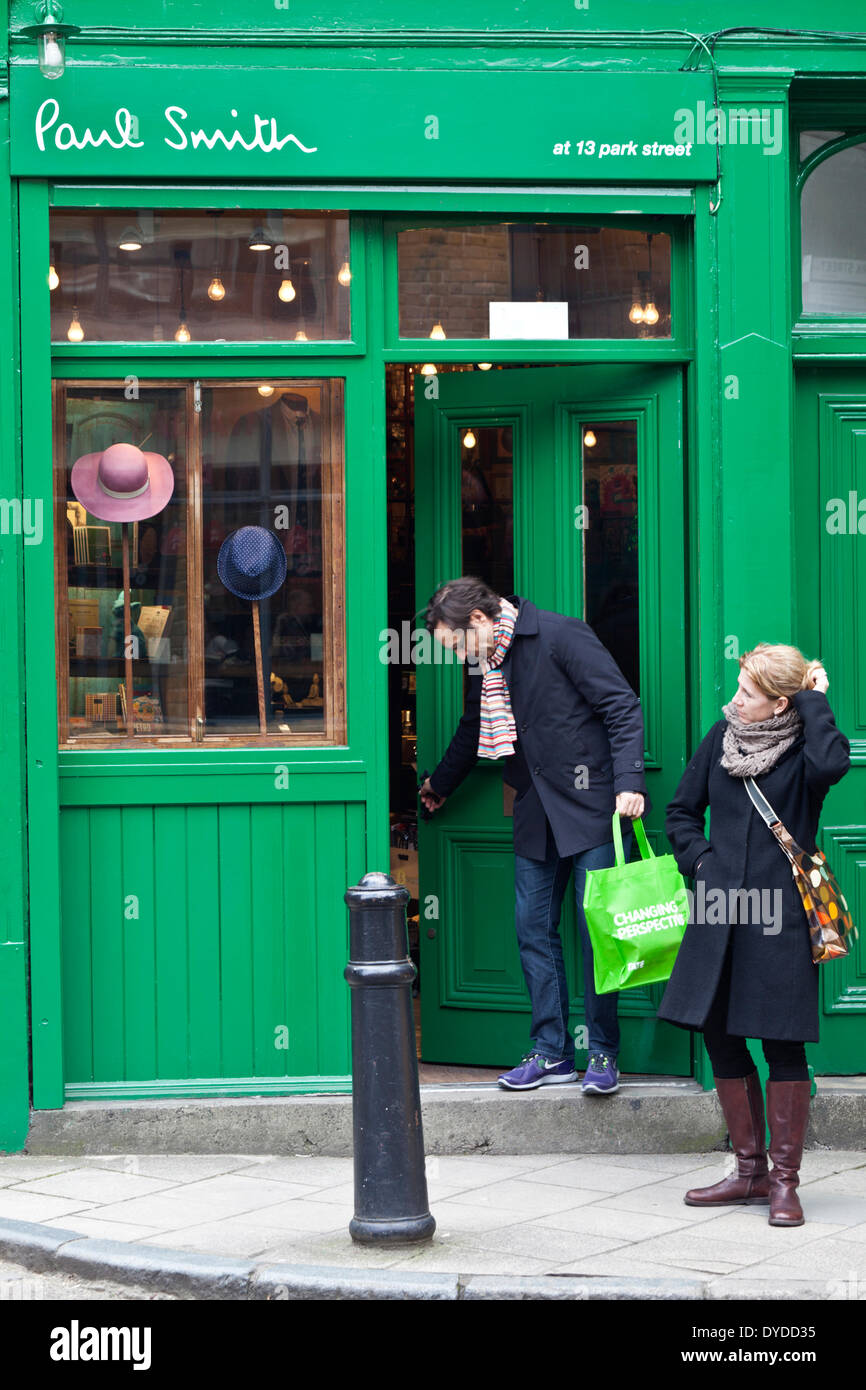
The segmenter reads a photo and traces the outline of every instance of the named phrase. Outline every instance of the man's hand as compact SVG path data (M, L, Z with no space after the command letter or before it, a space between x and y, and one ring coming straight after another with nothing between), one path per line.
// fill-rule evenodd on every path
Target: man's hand
M429 778L426 778L419 788L419 796L422 802L429 812L433 812L438 809L443 805L447 798L439 796L432 789Z
M643 816L645 800L642 793L621 792L616 795L616 811L622 816L633 818L639 818Z

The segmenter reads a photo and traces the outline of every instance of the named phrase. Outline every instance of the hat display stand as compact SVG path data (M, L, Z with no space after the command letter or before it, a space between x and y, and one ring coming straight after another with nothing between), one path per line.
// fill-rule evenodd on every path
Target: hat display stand
M257 690L258 709L260 729L261 733L267 733L267 718L265 702L260 618L259 599L254 599L252 603Z
M259 727L262 734L268 733L261 635L260 601L276 592L285 581L287 570L286 553L278 537L266 528L251 525L242 527L229 535L221 545L217 561L218 575L225 588L236 596L251 603L252 607Z
M134 731L134 714L133 703L134 699L131 621L130 572L129 527L128 521L122 521L122 576L124 603L124 679L126 699L127 734L132 735Z
M124 681L127 733L131 737L134 732L133 644L131 626L130 561L130 522L147 519L161 512L169 502L174 490L174 475L168 460L162 455L142 451L141 447L120 441L102 451L81 456L73 466L70 479L73 493L86 510L100 519L121 523L122 551L122 575L124 606Z

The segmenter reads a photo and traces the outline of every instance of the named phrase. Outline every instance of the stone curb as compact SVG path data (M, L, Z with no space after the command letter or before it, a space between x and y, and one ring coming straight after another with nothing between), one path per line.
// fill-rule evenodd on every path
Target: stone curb
M0 1257L40 1273L68 1273L83 1279L110 1279L119 1284L190 1298L231 1301L354 1300L371 1301L472 1301L527 1300L541 1301L630 1300L681 1301L752 1299L758 1301L825 1299L826 1284L807 1279L765 1280L750 1278L650 1278L607 1276L504 1276L449 1274L257 1262L157 1246L91 1238L69 1229L0 1218Z

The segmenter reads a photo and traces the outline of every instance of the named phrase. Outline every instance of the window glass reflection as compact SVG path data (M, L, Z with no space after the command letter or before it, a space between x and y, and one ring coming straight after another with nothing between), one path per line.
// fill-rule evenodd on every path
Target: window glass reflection
M583 535L585 618L612 655L636 694L640 695L639 637L638 492L636 422L631 420L582 423L583 500L590 521Z
M462 572L482 579L498 594L513 594L513 473L512 426L483 426L467 425L459 428L462 472Z
M134 210L54 210L50 215L51 336L59 342L179 342L347 340L350 335L350 292L349 227L346 213L218 210L202 211Z
M628 228L601 228L520 223L504 223L472 226L442 226L405 230L398 234L399 331L402 338L460 339L519 338L655 338L671 336L670 274L671 252L669 235Z
M56 463L63 512L67 599L64 611L67 677L60 704L70 739L126 737L130 731L126 681L126 639L123 576L123 529L127 528L130 565L130 653L132 657L132 734L158 738L189 734L188 552L187 541L187 442L183 388L143 388L138 399L127 400L122 387L70 387L61 403L61 426L64 448ZM175 480L170 502L156 515L133 521L107 521L88 511L71 489L72 465L83 456L98 456L120 440L167 459ZM91 506L99 507L97 481Z
M343 380L338 378L295 378L279 380L161 385L141 382L135 400L127 400L124 387L62 382L56 386L56 552L59 728L63 743L254 741L264 736L289 744L345 742L345 667L343 618Z
M845 315L866 315L866 142L843 149L817 166L804 183L801 196L802 299L804 312ZM827 141L815 140L815 148Z

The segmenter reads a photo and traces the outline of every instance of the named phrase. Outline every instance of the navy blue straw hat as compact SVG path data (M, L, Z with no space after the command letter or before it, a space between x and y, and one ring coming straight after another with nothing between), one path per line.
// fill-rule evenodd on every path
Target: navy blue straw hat
M217 561L219 579L229 591L240 598L251 601L267 598L279 589L286 578L287 562L285 551L277 536L261 526L243 526L228 536L221 545Z

